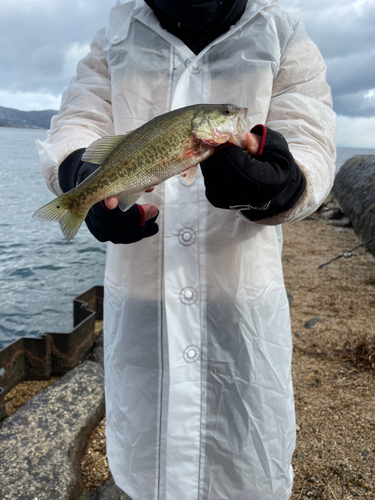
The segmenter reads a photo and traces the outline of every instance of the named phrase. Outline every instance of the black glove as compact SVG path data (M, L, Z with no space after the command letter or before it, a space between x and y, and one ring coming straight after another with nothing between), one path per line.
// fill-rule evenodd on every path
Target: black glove
M124 213L117 207L112 210L107 209L103 203L99 202L91 207L85 219L86 225L95 238L102 242L111 241L112 243L123 244L133 243L154 235L158 232L158 226L155 221L159 214L145 222L143 208L136 204ZM99 168L99 165L87 162L82 162L81 158L86 148L82 148L71 153L60 165L58 174L59 182L61 189L66 192L72 189Z
M206 160L200 163L206 188L206 197L211 204L218 208L240 210L249 220L256 221L278 214L294 206L303 193L306 183L306 179L290 153L287 143L283 136L279 133L261 125L257 125L250 131L262 137L261 145L258 154L254 157L236 146L229 146L219 150Z

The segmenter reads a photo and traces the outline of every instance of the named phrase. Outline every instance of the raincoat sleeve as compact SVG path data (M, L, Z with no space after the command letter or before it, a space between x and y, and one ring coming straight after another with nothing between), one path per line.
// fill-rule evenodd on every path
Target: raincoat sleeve
M302 23L295 23L293 34L286 45L281 57L280 68L274 83L266 126L281 133L287 141L291 152L296 162L301 169L306 179L306 187L299 201L291 208L277 215L259 220L258 224L274 225L287 222L300 220L312 213L321 205L331 190L335 169L336 150L335 145L335 134L336 116L332 109L332 99L330 87L326 82L326 67L323 59L318 49L306 33Z
M59 114L53 117L51 121L51 127L47 134L47 140L37 142L36 146L38 151L43 172L48 188L57 195L62 193L58 181L58 168L62 161L73 151L80 148L85 148L94 141L104 136L115 135L113 122L111 100L111 86L110 75L106 59L102 49L101 41L105 30L103 29L96 34L90 48L90 53L78 63L76 76L72 79L69 86L63 95Z

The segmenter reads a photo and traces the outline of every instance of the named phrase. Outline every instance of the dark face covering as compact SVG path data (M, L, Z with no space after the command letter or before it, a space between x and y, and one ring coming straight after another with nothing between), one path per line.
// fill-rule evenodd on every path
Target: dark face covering
M198 53L213 40L228 30L230 26L236 23L242 15L246 6L247 0L145 0L147 4L151 7L163 27L182 40L193 52Z
M174 18L182 27L196 31L208 31L213 28L216 28L230 17L232 13L236 8L238 1L234 0L154 0L155 5L166 14Z

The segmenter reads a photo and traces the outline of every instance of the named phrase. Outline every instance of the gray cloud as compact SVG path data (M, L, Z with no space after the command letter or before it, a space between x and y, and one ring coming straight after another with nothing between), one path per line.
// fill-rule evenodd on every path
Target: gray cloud
M334 108L337 114L354 117L368 117L375 116L375 104L373 99L366 97L375 87L375 47L370 51L368 47L367 51L352 53L345 57L341 56L326 60L328 66L327 81L331 85L334 103Z
M24 4L0 0L0 7L2 14L0 18L0 39L1 53L0 76L0 89L16 92L47 92L54 95L60 95L68 84L73 74L65 74L66 59L73 44L77 43L83 46L90 43L96 31L106 24L110 8L114 5L115 0L103 0L99 2L91 2L83 0L41 0Z
M317 17L316 12L303 12L303 19L309 35L319 47L322 53L325 58L342 57L346 57L352 54L364 54L369 47L375 47L375 4L368 3L365 10L362 13L346 12L338 6L334 9L326 9L321 12L326 12L326 16L321 15Z
M337 114L346 116L351 117L375 117L375 97L371 94L363 94L363 92L358 92L358 93L334 95L334 108Z
M47 77L52 77L57 74L58 75L62 73L65 59L64 54L62 50L53 45L46 45L39 47L33 51L30 59L31 67L33 67L36 72Z
M313 2L309 0L281 0L280 4L295 18L304 22L307 32L320 49L327 65L327 80L332 89L335 112L341 115L352 117L366 117L375 116L374 102L365 97L375 86L375 3L371 2L347 0L317 0Z

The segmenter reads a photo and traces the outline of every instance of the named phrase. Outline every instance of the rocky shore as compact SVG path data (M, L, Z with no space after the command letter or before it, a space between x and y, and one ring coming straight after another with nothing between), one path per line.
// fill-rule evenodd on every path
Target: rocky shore
M295 479L292 500L320 499L375 499L375 396L374 385L375 361L375 257L362 247L347 253L361 243L334 197L330 196L319 212L301 222L283 225L284 239L283 261L285 281L291 307L292 328L294 345L293 370L297 423L297 445L293 460ZM90 358L18 408L0 425L0 500L129 500L128 496L116 487L111 477L105 453L102 347L99 341ZM8 404L10 408L20 390L15 388Z

